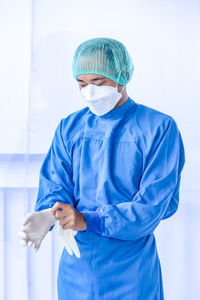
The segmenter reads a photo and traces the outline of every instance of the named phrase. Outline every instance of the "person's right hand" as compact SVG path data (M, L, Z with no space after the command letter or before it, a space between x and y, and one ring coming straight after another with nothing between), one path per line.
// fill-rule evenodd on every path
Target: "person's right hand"
M24 219L22 223L22 227L20 232L18 232L18 236L21 238L20 242L22 246L32 246L34 243L34 248L36 252L40 247L42 241L52 226L55 224L56 220L55 216L51 213L51 208L48 209L46 209L39 212L33 212L28 214Z

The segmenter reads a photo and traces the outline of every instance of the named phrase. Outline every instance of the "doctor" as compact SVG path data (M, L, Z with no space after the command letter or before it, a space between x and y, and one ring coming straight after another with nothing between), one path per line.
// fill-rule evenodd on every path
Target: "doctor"
M134 69L130 55L124 45L119 41L109 38L93 38L82 43L76 50L73 60L73 76L78 82L80 91L86 104L84 108L72 113L60 121L57 127L50 147L41 168L38 194L34 213L26 217L23 227L25 245L34 243L36 249L39 249L41 242L49 230L52 230L56 220L64 230L72 230L74 254L80 251L80 255L70 255L64 247L60 261L58 276L58 300L123 300L164 300L162 276L159 257L157 251L154 231L161 221L168 218L174 214L178 208L181 174L185 161L184 147L180 132L175 121L171 116L149 107L135 102L127 93L126 86L131 80Z

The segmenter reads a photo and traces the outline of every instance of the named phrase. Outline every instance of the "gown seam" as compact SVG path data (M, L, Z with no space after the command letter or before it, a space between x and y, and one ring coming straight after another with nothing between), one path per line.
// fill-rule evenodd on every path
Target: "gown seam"
M85 126L85 121L84 119L84 123L80 126L79 127L75 132L71 132L73 133L71 134L66 142L66 146L64 142L62 132L61 135L62 141L65 149L69 158L71 163L72 163L72 160L68 151L67 146L69 143L70 145L71 140L74 136L75 135L79 132L77 131L80 131L82 128L83 127ZM62 118L61 123L63 120ZM61 124L62 126L62 123Z

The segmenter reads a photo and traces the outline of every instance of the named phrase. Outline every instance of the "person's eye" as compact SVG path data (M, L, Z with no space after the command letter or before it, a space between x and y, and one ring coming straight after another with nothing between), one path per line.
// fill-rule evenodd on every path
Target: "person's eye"
M100 84L97 84L97 86L100 86L104 84L104 82Z

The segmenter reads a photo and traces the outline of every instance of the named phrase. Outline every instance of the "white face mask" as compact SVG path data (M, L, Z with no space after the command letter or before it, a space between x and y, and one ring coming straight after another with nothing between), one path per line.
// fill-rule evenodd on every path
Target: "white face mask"
M107 86L98 86L93 84L89 84L81 89L81 93L91 111L95 114L99 116L106 114L108 112L113 109L119 100L122 96L122 92L120 93L118 92L117 87Z

